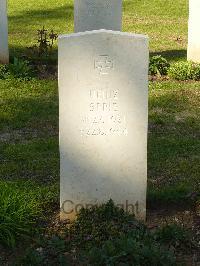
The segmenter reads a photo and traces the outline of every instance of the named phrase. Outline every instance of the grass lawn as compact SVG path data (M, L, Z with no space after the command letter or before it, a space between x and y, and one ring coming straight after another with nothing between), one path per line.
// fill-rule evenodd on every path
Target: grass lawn
M123 0L123 31L147 34L150 38L150 49L151 53L160 53L164 55L171 61L175 61L186 58L187 36L188 6L188 1L184 0L179 0L173 1L169 0L165 0L163 5L163 0L134 0ZM23 53L25 48L37 43L37 30L42 28L44 25L47 30L53 29L57 34L69 33L73 32L73 0L61 0L57 1L49 0L38 0L37 3L33 0L26 1L22 0L9 0L9 30L11 55L18 53Z
M4 197L0 197L0 222L2 222L1 213L12 213L4 199L12 200L11 193L9 186L15 191L14 198L24 206L27 199L25 196L30 189L30 204L22 208L22 213L28 211L32 204L36 207L27 219L32 219L33 224L22 221L14 238L18 239L23 225L30 235L37 216L42 217L41 213L51 206L58 206L59 162L58 131L58 93L57 80L47 78L42 80L37 79L28 81L11 80L0 80L0 182L2 188L6 187L6 193L0 192ZM183 211L187 211L187 204L196 204L196 197L200 191L200 154L200 81L181 82L165 79L150 81L149 88L149 131L148 154L148 193L149 217L156 207L160 212L166 207L173 212L181 204ZM188 1L182 0L173 1L169 0L124 0L123 9L123 31L148 34L150 38L150 54L161 54L172 62L186 59L188 7ZM9 40L11 57L24 55L27 47L37 44L37 30L44 26L49 30L53 29L57 34L73 32L73 0L54 1L50 0L9 0ZM6 237L0 233L0 266L4 261L4 255L13 258L16 254L1 253L1 245ZM11 246L14 240L11 235L7 234ZM57 49L55 46L54 61L55 66ZM15 219L19 222L21 216L15 214ZM62 241L57 243L61 249ZM43 265L39 263L29 265ZM2 203L5 208L1 210ZM21 198L16 195L22 194ZM28 265L25 261L24 265Z

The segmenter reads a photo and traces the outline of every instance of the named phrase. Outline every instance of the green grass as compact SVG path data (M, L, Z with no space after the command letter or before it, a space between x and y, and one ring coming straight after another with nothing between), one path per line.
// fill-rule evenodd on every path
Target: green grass
M58 144L58 106L57 83L53 81L16 81L0 81L0 96L3 101L0 107L0 128L1 132L0 137L0 148L1 152L0 156L1 160L0 174L0 178L6 179L15 178L23 178L43 180L43 182L48 182L57 179L59 174L58 168L59 163Z
M27 141L26 143L4 144L0 146L2 151L1 156L3 163L1 163L0 176L4 179L32 179L46 183L52 182L58 179L58 170L59 164L58 143L58 139L54 138L49 138L45 139L39 139L31 141Z
M187 36L188 5L188 1L184 0L170 1L172 0L134 0L123 0L123 31L147 34L150 38L150 49L151 53L160 53L165 56L171 61L174 61L186 58ZM16 55L16 53L24 54L25 48L37 44L37 30L42 28L44 26L50 30L52 29L59 34L68 33L73 32L73 0L61 0L57 1L49 0L37 0L37 3L33 0L26 1L22 0L9 0L9 32L11 52L11 56Z
M47 132L51 131L51 132L57 128L58 122L57 116L58 114L58 96L57 83L56 81L52 82L43 80L41 81L36 80L34 81L28 81L24 82L15 80L7 81L1 81L0 86L0 98L3 99L1 104L0 125L0 129L2 133L6 129L13 129L33 128L40 133L45 135Z
M200 97L200 84L197 82L185 82L164 81L160 82L154 82L150 83L149 105L149 134L148 157L148 173L150 189L149 196L156 197L160 200L167 202L171 199L177 202L184 199L190 192L195 191L200 192L199 181L199 174L200 170L199 159L200 142L199 137L200 111L199 109Z
M51 187L38 186L36 183L28 181L26 182L11 182L0 181L0 240L0 244L10 247L14 247L17 240L19 240L23 237L31 236L35 233L41 231L41 227L37 226L37 222L39 218L44 219L43 213L45 212L44 206L46 207L55 197L55 188Z
M187 31L188 9L188 5L187 1L183 0L172 1L168 0L150 0L152 1L144 0L137 0L133 2L132 0L124 0L123 26L123 30L130 32L143 33L149 35L150 39L150 50L157 53L158 51L167 56L170 60L179 58L180 57L185 57L185 53L187 42ZM177 38L180 38L180 41L177 41Z

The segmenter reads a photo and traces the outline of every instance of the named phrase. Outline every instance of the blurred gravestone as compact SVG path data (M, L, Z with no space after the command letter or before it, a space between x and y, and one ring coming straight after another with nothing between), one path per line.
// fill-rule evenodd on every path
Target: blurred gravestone
M9 63L9 58L8 41L8 33L7 16L7 1L5 0L0 0L0 63L4 63L3 64Z
M121 207L135 214L138 219L145 219L146 209L147 163L147 140L148 106L148 40L147 36L125 33L115 32L107 30L99 30L88 32L59 36L59 91L60 119L60 138L61 182L60 186L61 192L61 218L73 218L80 208L103 203L111 199Z
M81 32L86 31L103 29L119 31L121 30L122 20L122 0L75 0L74 3L74 18L75 32Z
M200 0L190 0L189 3L189 19L188 38L188 44L187 59L195 62L199 62L200 64Z

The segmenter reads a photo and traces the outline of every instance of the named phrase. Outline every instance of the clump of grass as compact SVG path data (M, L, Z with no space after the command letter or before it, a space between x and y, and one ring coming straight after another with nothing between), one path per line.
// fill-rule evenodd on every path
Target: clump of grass
M179 61L181 62L174 63L169 69L168 73L169 77L174 79L183 81L188 80L200 80L200 64L189 61Z
M53 193L51 193L51 188L49 193L46 187L38 187L35 183L31 182L16 182L0 181L0 244L10 247L14 247L17 240L23 237L31 235L33 232L37 231L37 226L36 226L38 219L43 218L44 202L47 204L53 197ZM48 198L45 200L44 194Z
M0 66L0 79L12 79L27 80L25 81L30 80L34 77L34 73L33 69L30 65L30 63L26 60L25 60L18 58L14 58L14 61L8 65L6 65Z

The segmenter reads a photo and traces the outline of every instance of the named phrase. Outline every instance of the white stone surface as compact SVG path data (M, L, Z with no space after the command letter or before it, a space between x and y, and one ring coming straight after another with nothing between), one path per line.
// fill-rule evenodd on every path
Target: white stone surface
M79 32L95 30L104 29L110 30L121 31L122 23L122 0L75 0L74 3L74 22L75 32Z
M137 218L145 219L146 207L147 163L147 135L148 113L148 40L147 36L102 30L59 36L59 95L60 117L60 166L61 184L60 188L61 198L61 217L72 219L81 206L88 207L88 204L99 204L107 201L111 198L117 204L126 209L126 205L133 204L129 207L129 211L134 212Z
M189 60L200 63L200 0L190 0L189 3L189 19L188 38L188 47L187 56L188 60Z
M9 63L9 58L8 41L8 33L7 16L7 1L5 0L0 0L0 63Z

